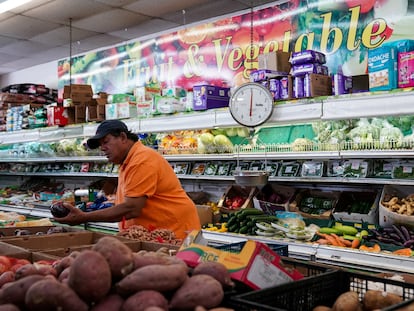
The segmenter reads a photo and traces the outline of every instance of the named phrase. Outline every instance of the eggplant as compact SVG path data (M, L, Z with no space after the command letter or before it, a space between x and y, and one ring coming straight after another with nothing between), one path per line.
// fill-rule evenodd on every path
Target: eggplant
M50 210L53 216L57 218L59 218L67 216L69 213L69 209L65 208L61 202L56 202L58 203L55 203L50 206Z

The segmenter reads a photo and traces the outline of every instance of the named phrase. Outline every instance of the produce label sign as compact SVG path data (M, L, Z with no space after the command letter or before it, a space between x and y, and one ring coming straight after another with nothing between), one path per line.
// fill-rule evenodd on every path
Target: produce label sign
M345 75L359 75L367 72L367 50L381 46L384 42L402 39L411 39L413 35L414 19L409 11L408 0L309 0L305 1L291 0L281 4L277 3L241 12L237 15L221 17L217 19L181 27L177 30L159 35L149 39L135 41L58 61L58 87L61 92L66 84L91 84L95 93L102 91L109 93L131 93L136 87L147 85L180 86L188 89L198 84L209 84L221 86L236 86L248 81L250 71L258 68L258 55L278 50L291 52L309 49L326 53L328 70L334 75L340 65Z

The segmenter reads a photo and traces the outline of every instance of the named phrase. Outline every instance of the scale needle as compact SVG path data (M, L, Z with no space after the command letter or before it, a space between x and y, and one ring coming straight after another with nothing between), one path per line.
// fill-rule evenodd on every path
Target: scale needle
M250 101L250 109L249 116L252 117L253 103L253 91L251 88Z

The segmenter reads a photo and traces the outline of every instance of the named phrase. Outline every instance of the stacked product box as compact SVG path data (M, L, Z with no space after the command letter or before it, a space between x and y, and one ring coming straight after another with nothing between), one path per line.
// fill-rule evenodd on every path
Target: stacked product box
M293 97L298 98L313 97L327 95L331 95L332 91L332 83L329 74L329 70L326 65L326 55L320 52L312 50L301 51L292 53L290 60L292 66L291 71L293 78Z
M281 51L275 51L268 53L260 54L258 58L258 70L255 70L250 73L250 81L259 83L265 86L272 93L274 101L281 100L286 100L292 98L292 80L289 74L291 67L290 62L289 64L290 53Z
M369 86L370 91L386 91L394 89L398 87L406 87L410 86L410 75L412 75L413 68L412 63L410 60L410 52L414 50L414 40L399 40L385 43L379 47L368 51L368 64Z

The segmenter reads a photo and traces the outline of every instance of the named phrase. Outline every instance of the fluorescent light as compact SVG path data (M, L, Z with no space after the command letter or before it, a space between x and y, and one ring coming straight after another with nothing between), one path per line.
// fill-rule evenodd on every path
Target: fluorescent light
M33 0L6 0L4 1L0 1L0 14L11 10L13 9L29 2Z

